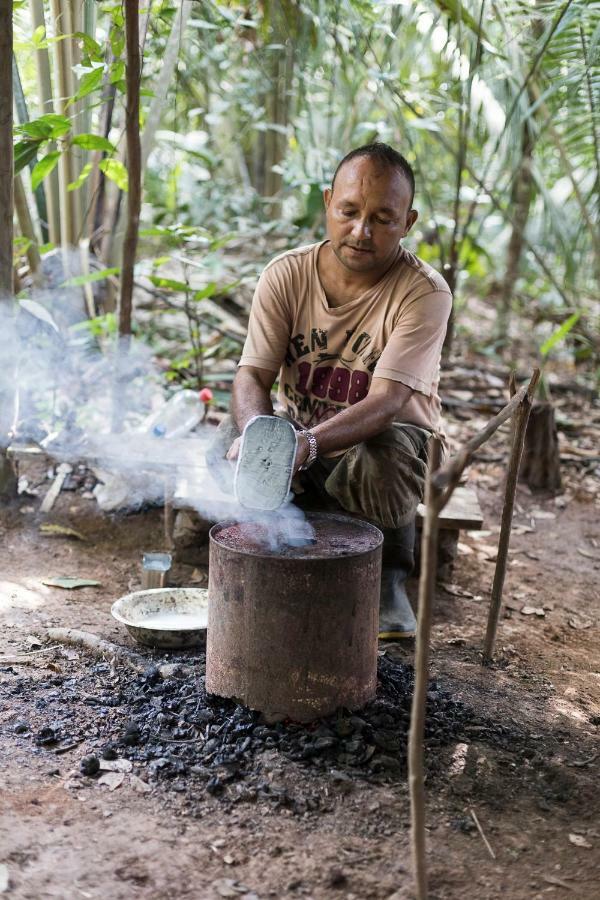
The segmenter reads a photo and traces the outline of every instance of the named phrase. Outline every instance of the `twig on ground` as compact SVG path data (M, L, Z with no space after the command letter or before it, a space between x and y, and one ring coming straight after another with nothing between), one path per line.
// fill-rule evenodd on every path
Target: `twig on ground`
M61 755L66 753L72 750L77 748L83 741L83 739L77 741L64 746L58 748L54 750L54 755Z
M490 844L485 835L473 808L470 808L470 813L472 818L483 841L492 859L496 859L496 856Z
M98 656L115 658L124 663L138 673L142 673L153 664L152 660L146 658L132 651L101 638L91 633L67 628L49 628L46 633L51 640L75 646L83 647ZM173 674L173 664L157 665L161 677L168 677Z
M31 651L27 653L0 657L0 665L29 664L38 662L37 656L53 651L60 648L61 644L55 644L51 646Z

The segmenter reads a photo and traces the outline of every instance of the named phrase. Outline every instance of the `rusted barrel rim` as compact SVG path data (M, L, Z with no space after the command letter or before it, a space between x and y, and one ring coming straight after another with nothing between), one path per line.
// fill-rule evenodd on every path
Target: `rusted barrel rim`
M218 539L218 532L232 526L237 525L252 524L233 520L228 520L217 523L209 530L209 540L219 546L234 553L259 559L279 560L287 562L298 560L322 560L363 556L375 550L383 544L384 538L383 534L377 526L356 517L334 513L311 512L307 514L307 520L316 519L336 520L342 523L355 523L365 530L370 531L377 542L367 549L363 548L358 550L345 552L336 556L326 553L305 553L296 557L292 556L283 556L274 551L262 553L231 546L225 542Z

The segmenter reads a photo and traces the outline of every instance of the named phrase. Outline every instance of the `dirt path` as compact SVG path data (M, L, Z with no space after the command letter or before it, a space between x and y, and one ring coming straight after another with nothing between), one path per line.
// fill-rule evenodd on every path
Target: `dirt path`
M369 779L291 762L275 749L264 751L258 765L263 786L254 797L233 799L229 789L217 797L184 774L167 782L151 775L151 766L137 762L115 790L79 773L80 759L98 749L118 709L100 707L93 697L111 670L82 651L60 649L36 656L34 665L0 665L0 887L5 865L9 879L8 895L17 898L217 898L221 897L410 898L409 807L405 774ZM479 714L503 726L492 743L475 730L465 739L429 752L428 810L432 899L572 897L584 900L600 897L600 800L598 795L600 702L598 627L600 613L597 497L573 477L565 499L540 501L521 488L505 595L510 607L500 626L498 664L488 671L478 663L493 565L500 497L498 465L478 464L478 485L489 534L464 536L454 574L439 587L432 664L439 685ZM22 496L15 507L0 514L0 654L11 655L31 650L31 637L50 625L75 626L128 645L129 641L108 613L113 599L138 584L140 552L161 547L160 511L113 519L97 514L93 501L63 492L49 518L39 515L39 500ZM70 718L83 727L81 744L57 756L56 746L35 742L42 728ZM99 579L103 586L68 592L41 584L57 574ZM88 538L86 542L40 535L41 521L70 525ZM386 657L411 662L412 648L389 646ZM471 810L479 822L495 858L477 830Z

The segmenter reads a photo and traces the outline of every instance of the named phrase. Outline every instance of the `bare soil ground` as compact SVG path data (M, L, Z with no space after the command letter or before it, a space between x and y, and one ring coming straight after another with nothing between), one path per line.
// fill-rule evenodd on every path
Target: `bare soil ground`
M259 769L272 790L248 802L234 802L227 792L213 797L202 783L184 778L161 782L139 761L116 788L80 774L80 759L100 748L113 714L95 703L89 685L112 674L85 651L62 648L36 653L34 639L51 626L72 626L132 647L131 640L109 616L112 600L138 586L141 552L163 546L161 510L126 516L105 516L79 492L63 492L48 517L39 513L40 497L23 496L0 513L0 886L8 874L7 895L17 898L207 898L411 898L408 789L404 772L377 779L347 777L290 762L275 750L264 751ZM508 607L500 624L497 663L487 670L480 662L501 506L504 447L502 439L473 466L472 473L485 514L484 533L463 534L454 573L439 585L432 651L432 675L452 696L505 729L505 741L488 742L473 729L468 738L428 752L428 811L431 897L439 900L564 897L592 900L600 896L600 821L599 768L600 684L598 647L600 549L598 480L575 461L565 468L565 493L558 498L539 498L520 486L505 594ZM70 717L78 723L76 744L39 744L40 730ZM69 591L43 585L43 580L60 575L98 579L102 587ZM48 521L74 528L87 538L86 542L39 533L40 524ZM383 645L387 656L412 663L412 646ZM45 491L50 484L39 464L20 468ZM27 665L7 662L6 657L32 652ZM281 790L303 802L273 803ZM174 572L180 584L189 583L191 568ZM489 845L476 828L473 812Z

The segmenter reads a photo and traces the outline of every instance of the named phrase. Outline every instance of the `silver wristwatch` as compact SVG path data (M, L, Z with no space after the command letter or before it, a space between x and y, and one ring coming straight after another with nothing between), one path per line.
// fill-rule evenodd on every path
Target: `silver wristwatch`
M309 446L309 455L301 467L300 465L300 470L307 470L315 461L318 454L318 446L316 436L310 431L305 430L298 432L305 437Z

